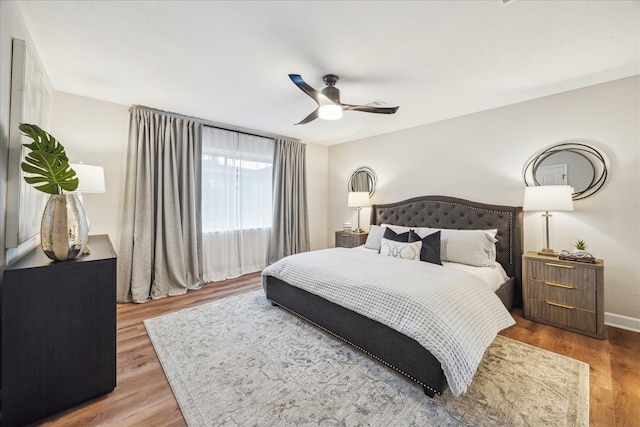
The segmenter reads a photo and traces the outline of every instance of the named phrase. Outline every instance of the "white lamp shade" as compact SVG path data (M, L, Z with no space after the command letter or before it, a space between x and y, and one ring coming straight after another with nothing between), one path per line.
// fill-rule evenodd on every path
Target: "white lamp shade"
M572 187L565 185L547 185L545 186L530 186L525 188L523 207L523 211L573 211Z
M370 206L369 192L348 192L348 207L366 207Z
M70 164L76 173L79 180L79 185L75 192L82 193L105 193L105 188L104 171L102 167L98 166L81 164Z

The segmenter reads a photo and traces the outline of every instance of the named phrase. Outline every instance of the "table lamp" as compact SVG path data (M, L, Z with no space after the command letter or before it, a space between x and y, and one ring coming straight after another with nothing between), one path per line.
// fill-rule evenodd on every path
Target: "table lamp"
M79 181L78 188L74 191L77 193L81 203L83 203L82 193L105 193L105 188L104 171L102 167L98 166L88 165L81 163L77 164L70 164L71 168L75 171ZM83 249L83 253L87 254L90 253L90 248L86 245ZM86 216L89 230L91 229L91 222L88 216Z
M539 255L554 256L559 255L550 246L550 241L551 227L550 222L552 218L550 211L573 211L572 187L565 185L547 185L545 186L530 186L525 188L523 207L523 211L542 211L543 227L543 241L545 246L538 253Z
M360 212L363 207L369 207L370 205L369 192L348 192L348 207L355 207L357 211L357 228L353 231L356 233L362 233L363 231L360 227Z

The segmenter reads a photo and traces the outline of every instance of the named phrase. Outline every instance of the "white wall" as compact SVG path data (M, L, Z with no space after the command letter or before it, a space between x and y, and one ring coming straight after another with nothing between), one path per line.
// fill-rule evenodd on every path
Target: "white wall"
M311 250L323 249L328 247L327 235L326 231L328 228L328 210L327 206L328 194L328 182L327 178L328 164L328 147L314 144L307 144L306 151L307 181L307 186L309 217L309 229Z
M346 206L347 192L345 183L349 173L359 165L371 166L378 174L379 185L371 203L388 203L420 195L441 194L495 204L522 205L524 188L522 170L525 163L534 153L554 143L581 141L600 149L610 160L609 180L597 194L574 203L575 211L554 214L555 249L568 248L578 238L586 240L592 253L605 261L605 311L609 313L609 323L617 315L630 317L640 322L640 150L639 109L640 76L620 80L384 135L329 147L329 227L327 237L332 243L332 234L346 219L355 224L354 211ZM539 250L542 246L542 228L539 214L525 213L525 250ZM364 209L362 217L368 225L369 209Z
M71 163L84 163L90 165L103 166L105 175L105 194L83 194L83 205L91 224L90 234L108 234L117 253L119 249L119 232L123 210L125 165L128 140L129 118L128 106L106 102L61 92L54 92L50 133L63 144Z

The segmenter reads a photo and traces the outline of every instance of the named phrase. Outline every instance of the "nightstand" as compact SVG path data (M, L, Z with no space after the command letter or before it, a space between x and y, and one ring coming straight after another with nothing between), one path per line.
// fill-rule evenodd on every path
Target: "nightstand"
M340 231L335 231L335 247L340 247L351 248L365 244L368 234L367 232L360 233Z
M562 260L557 257L542 256L534 252L528 252L523 255L523 301L525 318L597 338L604 339L604 296L603 261L598 258L594 264Z

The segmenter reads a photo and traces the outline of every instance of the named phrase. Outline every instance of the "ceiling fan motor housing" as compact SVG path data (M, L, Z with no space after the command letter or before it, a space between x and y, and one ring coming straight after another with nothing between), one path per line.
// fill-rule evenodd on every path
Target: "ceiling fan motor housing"
M332 86L329 86L321 90L321 93L331 100L332 101L337 104L340 104L340 90Z
M327 87L321 90L321 93L335 103L340 103L340 93L339 89L335 88L335 86L340 78L334 74L328 74L323 76L323 81Z

